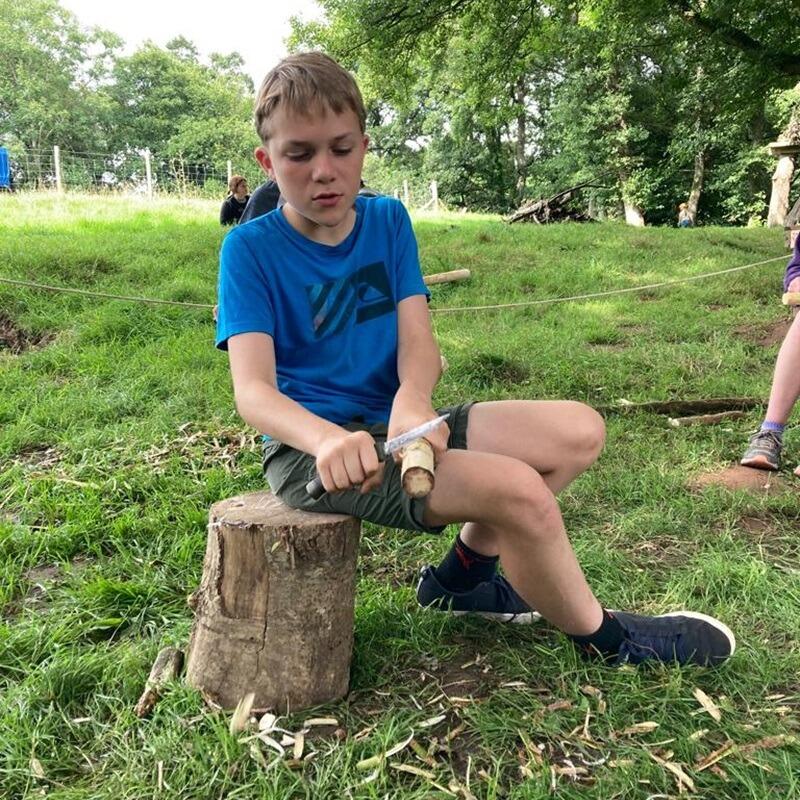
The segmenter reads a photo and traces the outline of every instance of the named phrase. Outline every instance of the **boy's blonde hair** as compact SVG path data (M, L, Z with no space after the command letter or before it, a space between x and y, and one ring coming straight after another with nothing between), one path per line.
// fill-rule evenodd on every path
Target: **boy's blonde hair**
M317 110L329 109L338 115L350 108L358 117L362 134L366 128L366 114L361 93L352 75L331 58L320 52L307 52L289 56L278 63L264 78L257 94L254 113L256 130L264 144L270 138L269 120L281 106L297 114L308 115Z

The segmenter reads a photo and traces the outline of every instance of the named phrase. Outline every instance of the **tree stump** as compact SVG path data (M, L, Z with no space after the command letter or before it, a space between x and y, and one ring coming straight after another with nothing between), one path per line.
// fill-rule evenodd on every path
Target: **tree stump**
M187 660L187 681L224 708L233 708L247 692L255 692L255 707L272 709L284 713L335 700L347 694L353 638L355 576L361 521L344 515L308 513L291 509L267 491L233 497L211 506L202 582L192 601L196 614Z

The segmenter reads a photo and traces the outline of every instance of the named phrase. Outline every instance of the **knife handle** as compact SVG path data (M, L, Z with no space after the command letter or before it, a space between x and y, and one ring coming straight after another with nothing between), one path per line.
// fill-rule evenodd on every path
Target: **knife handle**
M305 485L306 492L313 500L319 500L326 492L320 477L316 472L314 478ZM388 459L383 448L383 444L379 444L378 442L374 442L375 451L380 463Z

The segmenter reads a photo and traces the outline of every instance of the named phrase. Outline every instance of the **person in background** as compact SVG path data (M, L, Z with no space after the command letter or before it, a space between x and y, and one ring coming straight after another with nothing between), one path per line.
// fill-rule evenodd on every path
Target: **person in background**
M238 223L244 211L250 197L246 178L240 175L234 175L229 179L228 184L229 193L222 205L220 211L220 225L233 225Z
M684 202L679 205L678 222L678 227L683 228L693 227L693 221L690 213L688 209L688 204Z
M263 215L283 205L283 199L280 193L280 190L275 180L270 179L256 188L252 194L239 220L239 224L243 224Z
M752 434L745 453L740 463L744 466L773 471L780 470L784 430L800 392L800 317L795 307L793 322L783 341L777 357L766 416L759 430ZM795 241L793 255L786 268L783 285L784 292L800 292L800 235ZM800 477L800 466L795 472Z

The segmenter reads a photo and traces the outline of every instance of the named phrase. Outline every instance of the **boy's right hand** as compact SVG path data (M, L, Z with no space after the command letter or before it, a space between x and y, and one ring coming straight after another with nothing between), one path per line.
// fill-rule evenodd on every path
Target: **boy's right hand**
M316 468L326 492L341 491L358 487L363 495L381 483L384 465L379 461L373 437L366 431L349 432L342 429L341 433L331 434L323 440L316 454Z

